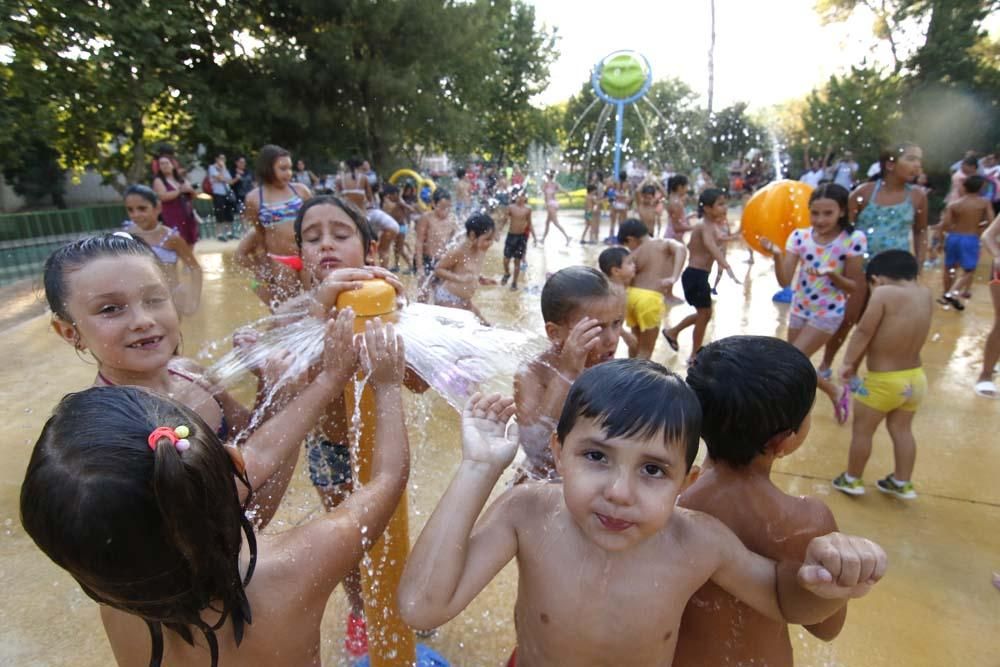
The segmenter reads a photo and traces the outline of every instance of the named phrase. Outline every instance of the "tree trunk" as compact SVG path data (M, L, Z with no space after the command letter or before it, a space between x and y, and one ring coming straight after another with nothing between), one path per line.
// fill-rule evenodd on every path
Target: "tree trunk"
M128 184L143 182L147 167L146 162L147 157L143 141L144 133L143 115L139 114L132 119L130 137L133 146L132 155L132 162L125 175L127 183L123 185L116 177L110 184L122 195Z

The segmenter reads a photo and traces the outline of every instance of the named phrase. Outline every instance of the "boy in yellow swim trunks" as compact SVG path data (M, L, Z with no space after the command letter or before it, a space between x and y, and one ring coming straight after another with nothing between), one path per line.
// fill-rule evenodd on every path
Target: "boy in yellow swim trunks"
M845 354L842 377L854 392L854 419L847 471L832 481L834 488L850 495L863 495L865 491L861 477L871 452L873 434L884 419L893 443L895 466L894 472L876 483L879 491L904 499L917 498L911 479L917 451L911 425L917 409L926 394L927 382L921 363L920 352L929 334L933 305L932 291L917 282L918 263L914 255L902 250L889 250L876 255L868 264L866 276L872 289L869 304L855 330ZM857 377L858 365L867 356L868 374L862 379Z
M626 248L618 246L603 250L598 259L599 268L608 278L610 282L625 290L626 297L625 323L632 332L622 331L622 338L627 344L630 358L640 357L648 359L655 344L658 330L666 310L662 296L659 292L632 286L631 283L636 273L636 267L634 259ZM640 346L638 341L652 338L652 346Z

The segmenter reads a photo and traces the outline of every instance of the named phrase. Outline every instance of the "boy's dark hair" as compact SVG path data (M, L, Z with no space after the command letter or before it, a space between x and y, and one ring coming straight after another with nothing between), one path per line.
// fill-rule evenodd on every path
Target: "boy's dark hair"
M586 266L570 266L554 273L546 281L541 292L541 308L544 322L559 324L564 323L571 313L578 308L584 299L603 298L612 295L612 287L604 274L597 270Z
M594 192L597 190L597 186L595 184L591 183L586 186L586 192L591 193L589 192Z
M963 158L962 165L967 166L974 167L978 169L979 165L977 157L973 156Z
M849 222L848 205L850 194L848 190L839 184L828 182L819 185L812 193L809 200L810 205L814 202L820 199L829 199L834 201L839 205L841 212L837 222L839 228L849 234L853 233L855 227Z
M465 168L457 168L455 173L457 178L460 179L464 178L464 177L467 173Z
M439 188L434 191L432 197L432 201L435 205L442 200L446 199L451 200L451 195L449 191L443 188Z
M610 277L612 268L621 268L624 260L630 253L625 247L618 246L605 249L600 254L598 260L599 268L606 276Z
M259 151L255 167L258 182L262 183L273 183L276 177L275 168L275 162L282 157L290 157L291 155L289 151L276 145L269 144L262 147Z
M46 260L43 272L43 280L46 298L53 315L66 322L72 322L73 318L66 309L68 298L68 287L66 277L68 273L78 270L90 262L105 257L134 256L147 257L159 266L159 261L149 246L139 238L124 231L79 239L54 251Z
M670 177L668 180L667 188L670 193L674 192L678 189L689 184L688 178L682 174L678 174Z
M985 178L977 173L969 176L964 180L963 185L966 192L970 194L976 194L980 192L985 183Z
M705 207L715 206L719 199L725 197L725 192L718 188L709 188L701 192L698 201L698 207L697 214L699 218L703 218Z
M711 458L737 467L745 465L764 452L768 443L776 436L798 431L813 405L817 386L816 372L809 358L791 344L777 338L765 336L731 336L709 344L698 352L687 374L687 382L699 399L703 416L701 436L705 441Z
M618 359L599 364L584 371L570 388L556 430L557 439L562 445L580 417L591 419L599 423L604 430L606 438L649 438L661 433L667 443L680 442L684 446L686 473L690 469L697 454L702 426L702 411L695 395L679 376L653 361L634 359Z
M871 258L866 269L866 279L869 283L874 277L879 276L894 280L905 280L909 281L916 280L919 268L916 258L909 252L904 250L893 249L881 252Z
M640 192L643 194L655 194L656 190L656 187L652 185L646 185L641 188Z
M479 213L468 218L465 224L466 234L473 234L477 239L495 230L495 224L492 218L487 214L483 213Z
M617 240L619 244L624 244L628 238L632 237L640 240L644 237L649 235L649 230L643 222L634 218L629 218L620 224L617 234Z
M623 182L627 180L627 172L623 170L619 172L619 182Z
M399 193L399 188L391 183L385 183L381 189L383 194L387 196L393 195Z
M296 244L301 254L302 242L302 228L305 215L307 211L316 206L323 205L331 205L339 207L349 216L356 226L361 237L363 253L367 255L369 247L377 238L365 215L355 204L336 195L320 195L309 199L298 210L293 226Z
M245 472L239 469L213 430L190 408L135 386L98 386L65 396L46 423L32 453L20 495L21 523L39 548L58 565L68 571L92 600L146 620L152 639L151 665L159 665L163 654L162 624L193 645L192 627L202 631L215 667L219 658L215 631L229 621L238 646L252 615L245 591L256 565L255 535L237 494L236 479L251 488ZM189 448L182 452L162 436L154 448L146 441L157 427L187 425ZM240 576L240 550L244 537L251 553L245 578ZM209 605L222 615L211 627L200 616Z

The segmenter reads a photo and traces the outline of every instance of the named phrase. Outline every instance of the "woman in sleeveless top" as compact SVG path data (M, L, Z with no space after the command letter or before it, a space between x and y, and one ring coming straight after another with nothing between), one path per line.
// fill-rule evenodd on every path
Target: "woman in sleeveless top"
M366 211L374 201L370 182L366 174L360 170L363 162L360 158L352 158L347 161L347 171L339 175L336 181L336 190L339 195L356 205L362 211Z
M236 254L237 262L254 271L253 289L265 303L272 307L299 293L300 283L294 265L299 253L294 234L294 221L302 204L312 196L308 186L292 182L292 164L289 151L274 145L261 147L256 166L259 187L247 194L244 218L253 225L238 247Z
M865 234L869 249L864 259L866 265L870 258L883 251L897 249L912 252L918 261L918 266L922 266L926 250L928 206L925 190L911 185L921 172L922 150L915 144L903 143L880 155L880 173L877 179L863 184L854 190L849 201L849 213L857 229ZM840 328L827 344L819 372L829 374L833 360L846 338L852 326L858 321L867 303L869 293L867 283L863 283L849 298L843 323Z
M158 160L159 170L153 181L153 189L162 204L162 218L165 225L177 230L180 235L191 247L197 242L199 234L198 223L195 217L192 202L194 191L193 187L182 177L178 174L177 165L171 156L163 155Z

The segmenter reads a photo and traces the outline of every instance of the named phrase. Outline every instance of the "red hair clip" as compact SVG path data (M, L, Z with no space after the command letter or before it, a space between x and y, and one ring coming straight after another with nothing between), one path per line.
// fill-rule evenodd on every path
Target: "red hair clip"
M153 430L147 439L148 444L151 450L155 451L158 443L162 438L167 438L175 447L180 453L190 448L190 442L186 439L190 432L187 426L181 425L175 429L170 427L159 427Z

